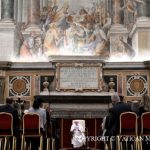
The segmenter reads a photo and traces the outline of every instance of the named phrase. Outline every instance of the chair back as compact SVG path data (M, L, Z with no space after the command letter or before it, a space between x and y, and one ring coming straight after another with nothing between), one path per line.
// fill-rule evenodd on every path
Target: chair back
M120 135L130 135L128 136L132 135L136 136L137 134L137 117L136 113L132 112L125 112L121 114L120 117Z
M141 119L141 134L144 135L150 135L150 112L146 112L142 114Z
M0 136L12 136L13 134L13 118L12 114L3 112L1 113L0 114Z
M141 133L141 118L142 117L138 116L138 121L137 119L138 127L138 135L142 134Z
M32 113L26 113L28 114L24 114L23 119L23 134L26 135L32 136L33 135L40 135L40 118L38 114Z

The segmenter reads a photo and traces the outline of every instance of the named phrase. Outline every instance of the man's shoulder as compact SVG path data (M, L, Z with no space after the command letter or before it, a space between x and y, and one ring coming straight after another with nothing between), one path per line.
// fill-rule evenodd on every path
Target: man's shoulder
M0 112L1 112L5 109L5 105L0 105Z
M116 106L115 104L116 107L123 106L130 106L130 105L124 102L119 102L119 104L118 102Z
M113 110L122 109L120 108L125 108L130 110L131 108L132 107L128 104L123 102L120 102L114 106L113 109Z

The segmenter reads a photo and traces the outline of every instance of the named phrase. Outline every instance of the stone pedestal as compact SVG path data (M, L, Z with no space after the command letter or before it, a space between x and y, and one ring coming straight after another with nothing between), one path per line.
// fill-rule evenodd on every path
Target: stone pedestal
M113 25L112 25L109 32L110 40L110 56L121 54L125 53L124 52L124 47L121 42L120 39L122 36L125 43L126 41L127 43L128 32L127 28L126 28L121 24L115 24Z
M17 29L15 24L13 23L15 22L9 21L1 21L0 24L0 46L1 44L0 49L0 61L11 61L13 60L13 56L17 54L14 53L17 53L18 49L18 43L19 45L18 41L19 42Z
M146 17L141 17L139 18L138 18L129 35L132 39L132 46L133 48L136 52L136 56L140 58L143 56L143 57L147 57L148 59L149 55L150 43L149 44L150 38L150 18Z

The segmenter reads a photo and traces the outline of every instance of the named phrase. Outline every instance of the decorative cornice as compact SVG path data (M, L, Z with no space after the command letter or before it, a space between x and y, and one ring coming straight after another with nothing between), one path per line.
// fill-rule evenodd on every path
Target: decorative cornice
M144 69L145 67L144 63L142 62L105 62L105 65L102 67L105 69L111 69L112 70L117 69L121 70L119 69L123 70L128 69L128 70L135 69Z
M12 63L11 69L16 70L21 69L28 70L32 70L30 69L34 70L38 70L49 69L54 69L54 65L53 67L52 63L48 62L14 62L16 63Z
M150 69L150 61L144 61L145 69L146 67L149 71Z
M62 63L63 62L68 63L75 62L90 63L88 64L98 63L98 62L102 64L103 65L103 69L112 69L110 70L117 69L142 69L149 68L150 66L150 61L138 62L109 62L99 59L101 58L94 60L96 59L87 59L83 60L79 59L75 60L74 58L74 61L72 56L68 61L68 59L66 60L54 60L50 62L14 62L4 61L0 61L0 69L4 69L19 70L39 70L48 69L53 70L55 69L55 65L52 63L56 63L58 62Z
M9 69L11 66L12 62L4 61L0 61L0 69Z
M0 29L6 29L7 31L8 27L10 29L15 29L16 27L16 23L14 21L10 20L4 20L0 21Z
M49 61L53 63L104 63L104 60L107 59L100 56L59 56L55 55L57 56L51 56L49 57Z

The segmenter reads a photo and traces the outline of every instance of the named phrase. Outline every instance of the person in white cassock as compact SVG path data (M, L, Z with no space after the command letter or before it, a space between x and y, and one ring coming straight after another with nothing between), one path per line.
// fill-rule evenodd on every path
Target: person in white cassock
M78 148L83 146L84 144L85 146L86 140L84 132L84 129L80 123L76 121L76 122L73 123L70 130L73 134L72 140L71 143L72 144L74 148Z

